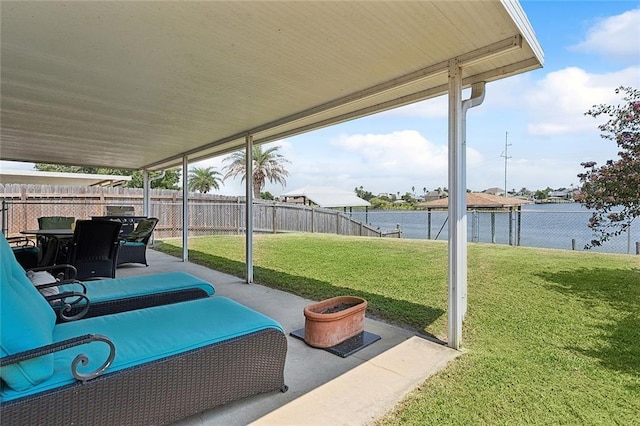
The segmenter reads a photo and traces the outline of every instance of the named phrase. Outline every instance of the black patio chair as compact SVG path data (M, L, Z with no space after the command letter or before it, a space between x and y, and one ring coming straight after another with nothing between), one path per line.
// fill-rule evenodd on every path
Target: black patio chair
M121 240L118 255L117 266L127 263L140 263L148 266L146 258L146 250L152 234L158 222L159 218L147 218L139 221L134 231Z
M26 237L20 236L15 237L9 237L7 240L18 262L23 268L28 269L37 267L40 255L40 251L36 245L35 241Z
M73 239L69 249L66 263L73 265L77 270L76 279L83 280L97 278L115 278L116 264L119 245L119 236L122 224L116 221L104 221L80 220L76 222Z
M39 266L49 266L57 263L64 262L68 254L68 248L67 241L53 237L38 236L38 245L41 251L41 257L39 261ZM76 219L75 217L57 216L44 216L38 218L38 225L40 230L63 229L71 229Z

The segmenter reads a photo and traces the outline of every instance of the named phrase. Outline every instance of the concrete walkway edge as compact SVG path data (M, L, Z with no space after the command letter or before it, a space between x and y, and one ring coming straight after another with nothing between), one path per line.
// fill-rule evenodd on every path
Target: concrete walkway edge
M460 352L418 337L412 337L329 382L309 392L253 422L253 426L278 425L359 425L371 424L389 412L407 395L429 377L442 369L453 359L458 356Z

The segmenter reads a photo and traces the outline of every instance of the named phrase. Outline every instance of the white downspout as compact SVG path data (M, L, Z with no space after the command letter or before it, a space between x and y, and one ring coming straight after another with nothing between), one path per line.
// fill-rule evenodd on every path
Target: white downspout
M143 215L149 218L150 214L150 209L151 205L150 200L150 196L151 184L155 181L161 179L166 175L166 171L162 170L161 174L152 178L149 177L149 173L147 169L143 169Z
M467 180L466 171L466 150L467 146L466 131L467 127L466 120L466 114L469 109L480 105L484 101L485 91L485 81L472 85L472 91L469 99L463 101L461 114L462 124L462 149L460 153L462 157L462 162L461 179L464 183L465 201L465 213L463 221L464 239L465 243L462 247L462 255L465 260L464 267L461 273L462 292L461 296L462 308L462 319L466 318L467 308L467 289L468 285L467 274L467 227L466 204L466 184Z
M246 243L245 247L246 271L246 283L253 283L253 198L253 140L252 135L247 134L246 139L246 151L245 158L246 162L245 167L245 181L246 185L245 192L246 200L245 213Z

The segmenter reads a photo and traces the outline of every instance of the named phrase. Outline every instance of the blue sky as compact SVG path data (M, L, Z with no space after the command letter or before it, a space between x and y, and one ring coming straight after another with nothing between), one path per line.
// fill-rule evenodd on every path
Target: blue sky
M598 121L583 114L594 104L620 102L613 90L620 85L640 87L640 1L520 1L545 53L545 68L488 84L484 104L469 111L467 122L467 188L474 190L505 186L505 135L508 131L507 187L532 189L568 187L579 183L576 175L582 171L581 162L596 161L601 164L617 155L617 146L599 136ZM275 195L304 186L331 186L351 191L358 185L375 194L383 192L408 192L447 186L447 98L441 97L270 144L281 146L280 151L290 162L286 189L278 184L267 184L266 189ZM217 194L239 195L244 192L243 185L238 179L226 181ZM223 157L192 164L198 167L212 166L222 172Z

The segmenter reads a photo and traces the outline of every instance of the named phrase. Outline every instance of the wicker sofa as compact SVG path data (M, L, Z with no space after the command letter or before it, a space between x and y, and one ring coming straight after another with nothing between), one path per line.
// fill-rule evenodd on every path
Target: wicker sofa
M122 425L165 424L219 405L255 394L287 389L284 382L284 368L287 346L285 334L277 322L230 299L215 296L56 324L55 313L47 302L29 281L21 268L2 265L0 272L0 391L2 423L14 425L51 424L117 424Z

